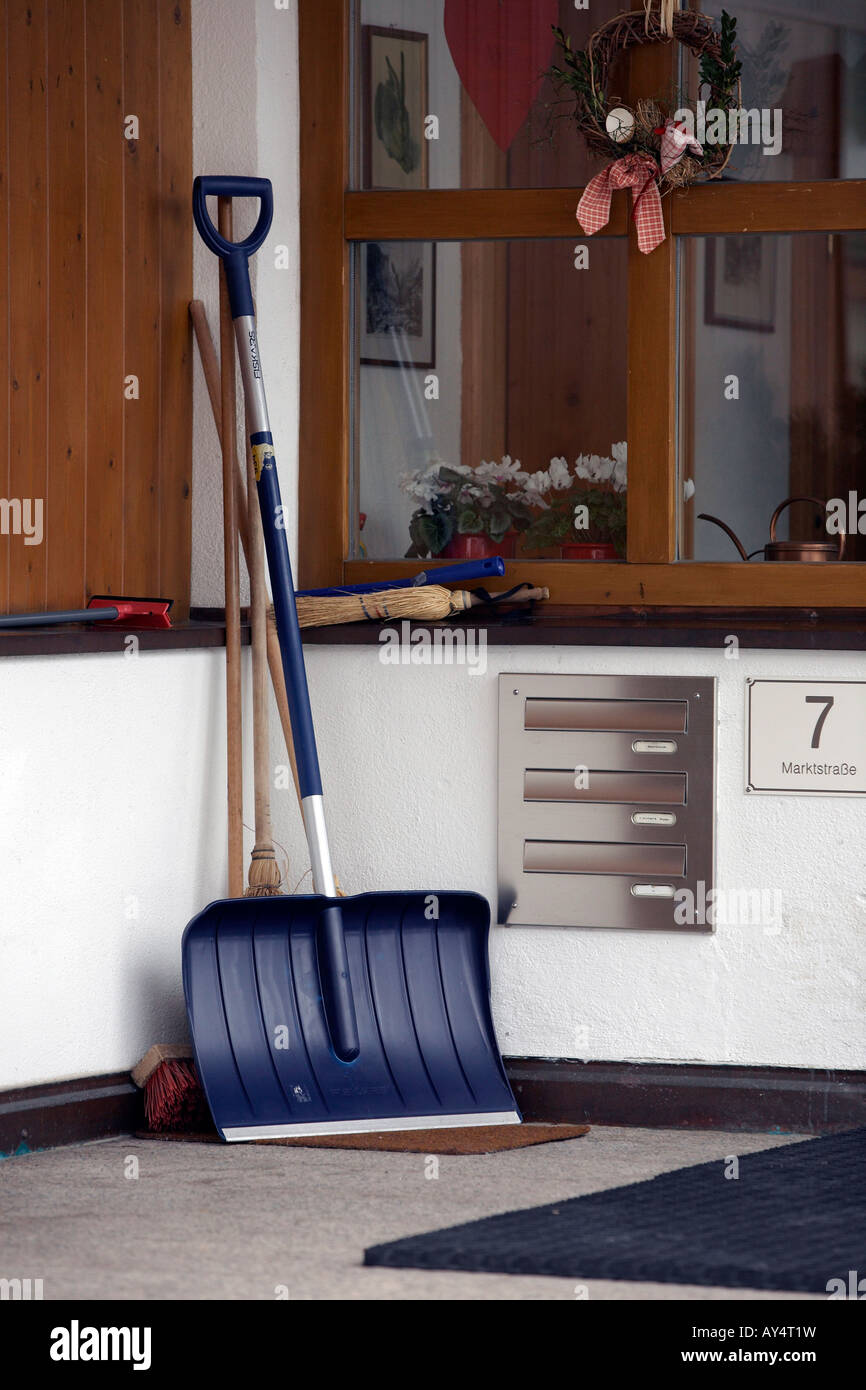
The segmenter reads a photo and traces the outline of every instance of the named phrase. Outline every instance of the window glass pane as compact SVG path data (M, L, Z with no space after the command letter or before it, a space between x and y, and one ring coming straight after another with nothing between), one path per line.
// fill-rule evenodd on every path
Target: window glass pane
M550 24L559 23L577 49L585 48L592 33L622 10L621 0L596 0L578 11L572 0L508 0L489 6L449 0L447 31L444 0L356 0L354 7L354 186L366 188L449 188L582 186L605 162L589 156L570 118L571 105L542 74L558 59ZM735 180L804 180L866 177L866 4L860 0L743 0L734 7L726 0L703 0L701 9L718 22L723 8L736 12L743 110L759 114L745 122L725 175ZM670 113L681 99L695 109L697 65L682 49L684 91L646 91ZM608 83L609 106L621 105L627 88L627 61L615 62Z
M569 104L558 99L551 82L542 76L556 58L552 24L560 25L577 48L583 48L596 28L622 10L621 0L591 0L591 6L577 9L572 0L508 0L506 4L480 6L449 0L449 25L446 33L444 0L358 0L354 7L354 187L387 189L582 186L601 165L597 159L590 162L568 116ZM435 117L435 128L426 128L436 139L425 139L426 117Z
M624 549L626 390L626 238L601 237L580 250L572 239L452 242L368 242L354 247L354 456L352 512L356 527L353 554L376 559L401 558L409 551L460 556L471 548L560 558L562 542L607 543L597 558L615 559ZM449 470L471 470L459 483ZM544 474L530 486L527 475Z
M773 123L768 127L770 149L781 139L781 151L764 155L762 143L744 143L735 147L725 175L736 180L804 180L866 177L866 5L863 0L746 0L702 0L701 9L718 20L724 7L736 15L743 107L767 112Z
M866 232L684 238L680 242L681 375L680 380L680 460L683 495L680 534L681 557L725 562L738 559L734 542L714 524L697 517L706 512L729 524L748 552L761 559L773 510L790 495L848 504L850 492L866 498ZM800 503L782 512L776 532L779 540L832 542L821 507ZM865 560L864 537L854 534L848 540L848 558Z

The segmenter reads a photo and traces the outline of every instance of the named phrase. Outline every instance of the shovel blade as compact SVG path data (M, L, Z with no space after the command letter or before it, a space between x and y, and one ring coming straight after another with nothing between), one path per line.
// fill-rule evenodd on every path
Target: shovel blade
M477 894L445 891L364 894L340 900L360 1042L359 1056L348 1064L336 1057L328 1031L317 951L317 923L329 900L317 895L223 900L211 904L186 927L182 947L184 991L198 1070L217 1129L226 1141L453 1126L521 1122L496 1043L490 1009L487 946L490 916L488 902Z

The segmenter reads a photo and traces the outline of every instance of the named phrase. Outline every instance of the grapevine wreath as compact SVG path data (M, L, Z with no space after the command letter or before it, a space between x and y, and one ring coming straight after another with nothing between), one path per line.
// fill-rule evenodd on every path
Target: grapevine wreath
M648 253L665 238L659 195L660 187L685 187L702 179L719 178L731 157L731 143L700 144L682 123L676 123L657 99L640 99L633 110L607 91L610 69L618 55L643 44L676 41L699 57L699 95L708 110L725 110L741 104L740 79L741 65L736 56L736 21L723 10L719 29L709 17L697 12L673 10L672 0L662 0L659 10L646 0L646 9L619 14L596 30L584 51L575 50L561 28L553 27L563 57L549 72L560 91L566 91L574 102L572 118L591 153L608 157L609 164L589 182L578 208L578 220L588 236L607 223L612 190L631 187L640 249Z

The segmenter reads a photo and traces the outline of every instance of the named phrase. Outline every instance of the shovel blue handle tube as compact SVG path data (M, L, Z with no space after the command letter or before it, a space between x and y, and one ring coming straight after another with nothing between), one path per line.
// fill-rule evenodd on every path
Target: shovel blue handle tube
M359 1040L342 919L331 863L324 814L321 781L285 525L263 379L249 275L249 257L263 244L272 220L273 204L270 180L222 176L197 177L193 188L194 221L205 243L224 263L239 355L247 417L277 630L288 697L303 813L315 891L333 900L321 913L317 926L317 944L325 1012L334 1052L342 1062L352 1062L359 1054ZM220 197L260 197L262 207L254 230L243 242L231 243L221 236L209 217L205 200L210 194Z
M483 579L489 577L502 577L505 573L505 563L501 557L495 556L477 560L470 560L448 565L441 565L424 572L412 580L412 584L438 584L454 582L459 583L468 580Z
M315 596L336 596L377 592L391 589L415 587L481 579L491 577L502 577L505 573L505 563L501 557L490 557L482 560L461 562L437 567L408 578L381 581L331 588L296 591L296 596L310 597Z
M68 610L12 615L3 615L0 619L0 629L10 629L34 626L52 626L68 623L115 620L119 616L118 609L109 607L102 609L90 609Z

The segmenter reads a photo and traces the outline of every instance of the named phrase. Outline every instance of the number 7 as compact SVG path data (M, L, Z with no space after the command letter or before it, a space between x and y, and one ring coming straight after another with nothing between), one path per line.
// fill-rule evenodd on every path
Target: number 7
M820 747L820 740L823 727L830 710L834 705L834 697L820 696L807 696L804 701L807 703L824 705L824 708L818 718L814 728L811 743L813 749Z

